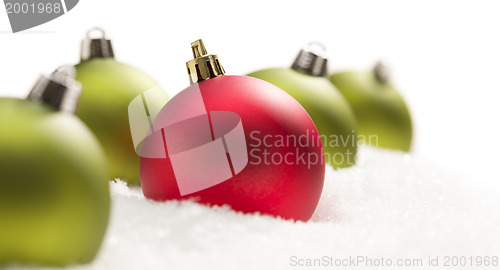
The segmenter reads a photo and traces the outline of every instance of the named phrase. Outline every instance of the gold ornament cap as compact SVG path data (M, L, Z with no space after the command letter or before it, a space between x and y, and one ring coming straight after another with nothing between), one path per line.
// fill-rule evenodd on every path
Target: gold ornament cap
M191 43L192 52L193 52L194 59L186 63L188 73L191 85L192 84L212 78L221 76L225 74L225 72L218 59L217 55L212 54L208 54L202 40L200 39Z

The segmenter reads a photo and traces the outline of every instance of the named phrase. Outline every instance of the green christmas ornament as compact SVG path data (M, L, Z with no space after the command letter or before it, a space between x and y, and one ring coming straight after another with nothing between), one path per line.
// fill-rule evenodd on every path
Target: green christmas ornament
M139 168L140 157L135 152L130 130L128 115L128 106L135 97L140 96L143 92L158 85L151 77L133 67L116 61L114 57L111 41L105 37L105 33L100 29L91 29L82 43L81 54L81 63L76 65L77 73L76 79L82 84L82 93L77 114L91 129L95 133L102 144L106 153L112 177L121 179L131 184L140 185ZM103 35L99 38L90 38L91 31L98 31ZM155 100L161 108L167 100Z
M54 266L65 266L70 264L90 262L98 252L108 224L110 205L108 174L105 156L97 140L91 132L73 113L79 98L80 86L73 80L74 70L71 66L57 70L48 77L42 76L35 85L27 100L0 97L0 265L15 263Z
M349 167L355 163L355 157L357 150L357 140L356 121L353 113L349 105L345 99L335 87L325 78L327 67L327 60L324 54L325 49L321 46L322 51L319 53L314 53L314 44L310 44L308 47L301 50L295 60L291 68L275 68L260 70L247 75L262 79L276 85L287 92L297 100L306 110L313 120L321 136L325 152L325 161L335 168Z
M407 107L404 101L397 91L390 83L387 69L382 63L378 63L372 71L362 72L353 71L341 72L331 75L329 78L334 85L338 88L348 101L353 109L357 119L360 137L369 145L398 150L409 151L412 139L412 121Z

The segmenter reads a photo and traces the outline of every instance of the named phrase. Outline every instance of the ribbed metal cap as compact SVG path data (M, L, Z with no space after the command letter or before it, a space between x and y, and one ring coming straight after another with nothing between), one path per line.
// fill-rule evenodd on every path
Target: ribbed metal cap
M217 55L208 54L202 40L200 38L199 40L192 42L191 45L192 50L194 59L186 63L187 69L189 76L191 84L199 82L208 79L221 76L225 74L224 70L220 63Z
M81 62L86 61L95 58L114 58L114 54L111 42L111 40L107 38L104 30L96 27L89 30L86 35L85 39L81 43ZM94 32L98 33L97 37L93 38L92 36Z
M66 65L67 66L61 66L48 76L42 75L35 84L28 96L27 99L39 103L48 105L56 110L64 112L75 113L81 92L81 85L75 79L76 71L74 67Z
M311 42L300 51L292 65L292 69L314 76L327 76L327 66L326 49L321 43L315 42Z

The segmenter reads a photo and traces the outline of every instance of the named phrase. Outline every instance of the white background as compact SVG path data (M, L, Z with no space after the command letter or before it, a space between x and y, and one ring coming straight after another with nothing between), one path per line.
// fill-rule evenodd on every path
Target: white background
M301 46L311 41L320 41L329 48L330 72L351 69L369 69L379 58L391 65L393 82L400 90L410 108L415 126L413 150L414 154L435 163L438 167L477 183L496 194L500 194L500 178L497 171L500 149L499 107L500 77L500 5L493 1L336 1L248 1L156 1L81 0L79 4L67 14L53 21L20 33L12 34L4 6L0 7L0 95L24 96L40 73L47 73L61 64L77 63L79 59L79 43L88 28L98 26L105 28L113 42L117 59L135 66L150 74L172 95L178 92L188 85L185 62L191 59L190 42L202 37L209 52L218 54L228 74L244 74L261 68L289 66Z

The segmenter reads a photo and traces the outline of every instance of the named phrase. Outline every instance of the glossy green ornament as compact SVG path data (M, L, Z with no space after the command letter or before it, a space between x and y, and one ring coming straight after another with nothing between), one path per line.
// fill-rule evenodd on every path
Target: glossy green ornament
M145 91L157 86L156 82L149 76L133 67L119 62L115 60L110 40L105 38L102 31L103 38L92 39L88 38L82 42L82 62L76 65L77 73L76 79L82 84L82 93L77 114L91 129L95 133L102 144L106 153L112 177L121 179L131 184L140 185L139 168L140 157L135 152L129 125L128 108L131 101ZM166 101L158 100L160 109Z
M353 113L349 105L345 99L331 83L325 78L326 72L327 59L319 54L305 49L300 52L291 68L275 68L260 70L247 75L262 79L276 85L287 92L297 100L306 110L313 120L321 136L325 152L325 161L335 168L339 168L352 166L355 162L355 157L357 150L357 133L356 121Z
M348 101L353 109L357 119L360 137L369 145L398 150L409 151L412 139L412 121L407 107L404 101L397 91L390 83L388 79L387 69L379 62L372 71L361 72L355 71L349 71L336 73L328 77L331 81L340 91Z
M78 100L78 90L75 95L73 86L69 86L59 78L62 73L56 72L49 77L42 77L35 86L28 100L8 98L0 98L0 265L15 263L56 266L90 262L98 252L108 224L110 205L108 173L104 154L97 140L88 128L70 112Z

